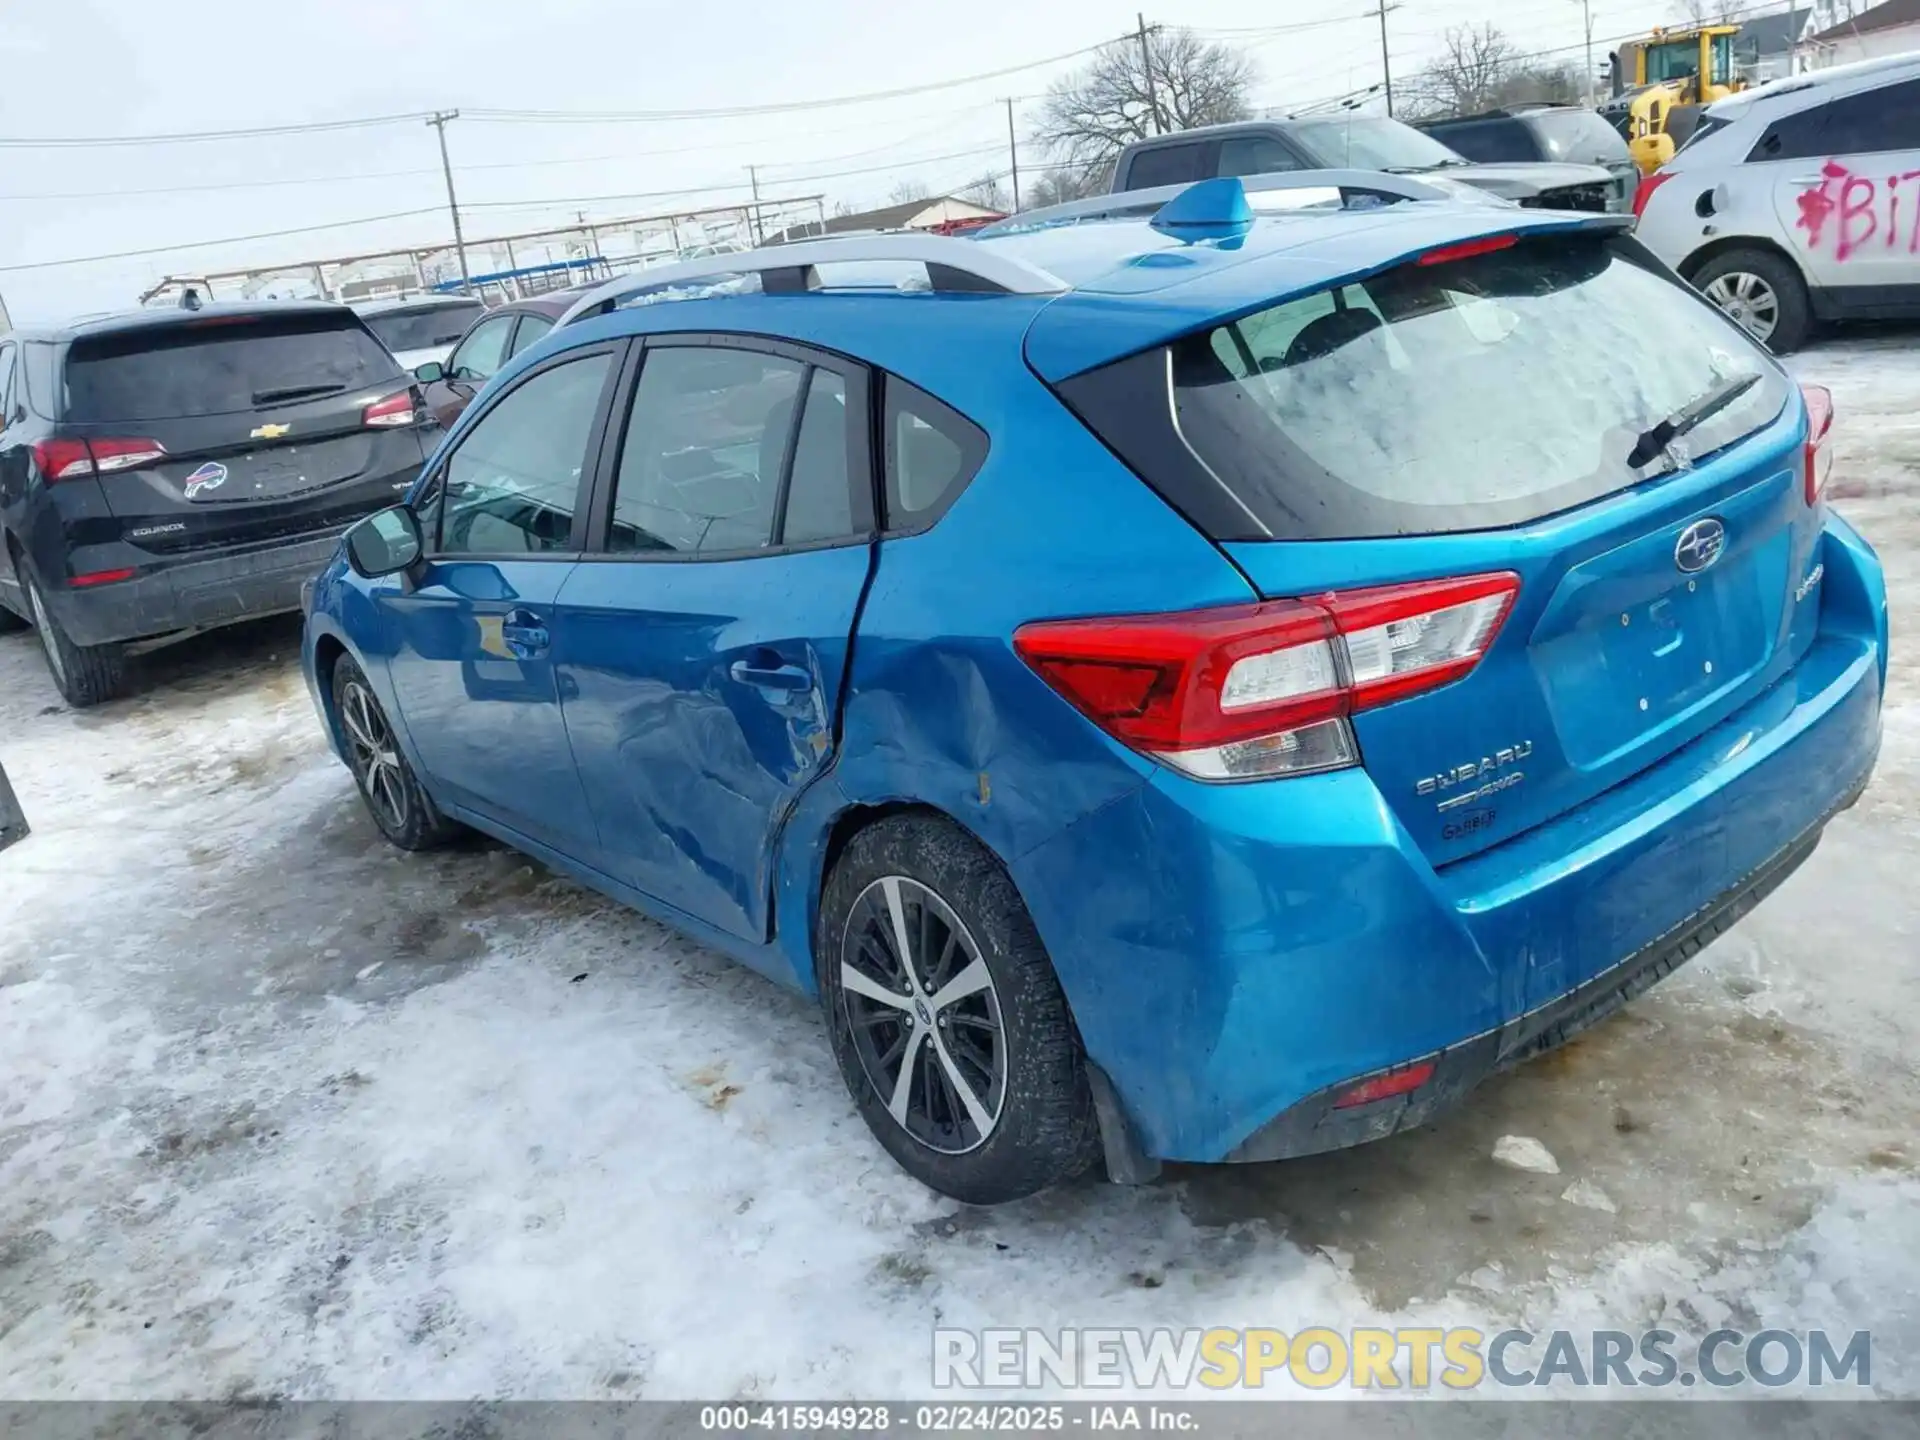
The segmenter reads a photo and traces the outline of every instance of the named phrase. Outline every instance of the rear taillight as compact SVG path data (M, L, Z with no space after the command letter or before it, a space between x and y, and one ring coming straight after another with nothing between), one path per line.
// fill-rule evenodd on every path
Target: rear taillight
M392 428L416 424L416 396L414 391L410 388L370 403L363 411L363 425L372 428Z
M133 578L137 572L134 568L119 568L110 570L83 573L72 576L68 581L68 585L73 588L84 588L121 582Z
M1672 172L1657 171L1651 174L1644 175L1639 179L1632 205L1632 213L1636 219L1640 218L1653 195L1659 188L1674 177Z
M1818 503L1828 480L1832 466L1832 455L1829 441L1834 412L1831 394L1824 386L1802 385L1801 389L1808 415L1808 428L1803 460L1805 501L1811 507Z
M1238 780L1317 772L1359 763L1349 715L1430 690L1467 675L1490 647L1518 592L1518 576L1508 572L1181 613L1033 623L1017 630L1014 649L1057 691L1115 739L1201 779Z
M1345 1109L1410 1093L1425 1085L1434 1075L1437 1065L1429 1060L1384 1073L1346 1087L1331 1101L1331 1109Z
M37 442L33 447L36 463L44 479L49 483L138 468L166 458L167 451L158 441L144 438L95 438L90 440L72 439L51 439Z

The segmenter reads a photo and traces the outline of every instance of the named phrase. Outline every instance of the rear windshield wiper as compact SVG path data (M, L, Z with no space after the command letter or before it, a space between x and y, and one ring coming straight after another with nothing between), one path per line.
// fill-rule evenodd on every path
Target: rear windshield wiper
M314 398L341 393L349 387L343 384L320 384L269 389L253 392L251 398L252 404L257 406L307 398Z
M1762 375L1756 372L1727 379L1640 434L1626 460L1630 467L1637 469L1648 464L1666 450L1668 446L1726 408L1760 382Z

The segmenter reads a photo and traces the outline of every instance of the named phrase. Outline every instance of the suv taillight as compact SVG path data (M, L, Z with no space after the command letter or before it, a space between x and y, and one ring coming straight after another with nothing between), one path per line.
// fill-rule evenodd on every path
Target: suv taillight
M144 438L95 438L90 440L72 439L50 439L34 443L33 451L41 476L49 483L139 468L166 457L167 453L160 441Z
M1115 739L1191 775L1208 780L1247 780L1336 769L1359 763L1348 716L1437 688L1467 675L1490 647L1518 592L1519 576L1505 572L1181 613L1033 623L1014 635L1015 651L1067 700Z
M1804 491L1806 503L1811 507L1818 503L1830 475L1832 464L1832 453L1828 443L1834 416L1834 408L1830 391L1824 387L1815 385L1801 385L1801 390L1808 415L1808 428L1804 451Z
M394 428L416 424L417 397L415 391L409 388L375 401L364 408L362 419L364 427L377 428Z
M1657 171L1651 174L1643 175L1638 182L1632 205L1632 212L1636 220L1642 216L1647 205L1655 192L1674 177L1673 172Z

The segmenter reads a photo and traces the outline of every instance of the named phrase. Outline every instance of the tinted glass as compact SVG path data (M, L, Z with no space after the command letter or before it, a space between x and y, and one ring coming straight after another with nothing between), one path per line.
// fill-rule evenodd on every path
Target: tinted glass
M1421 170L1459 161L1461 157L1446 145L1396 120L1379 117L1347 117L1289 121L1289 132L1322 166L1394 170Z
M25 386L24 400L35 413L45 418L53 418L56 397L55 366L56 355L54 346L44 342L29 342L24 345L20 373ZM16 396L22 394L17 381Z
M949 407L903 381L887 377L885 457L888 529L911 529L934 519L980 467L989 446L984 432Z
M14 375L18 353L14 344L0 345L0 428L12 424L15 392Z
M1920 149L1920 79L1882 87L1833 101L1828 105L1824 141L1827 152L1838 157L1850 154Z
M498 371L506 357L506 348L513 329L515 316L495 316L479 324L450 357L449 376L462 380L485 381Z
M1287 147L1273 137L1257 135L1227 137L1221 143L1216 173L1221 176L1247 176L1296 170L1303 167Z
M792 463L782 535L783 544L799 544L841 537L855 533L848 449L848 422L845 381L839 374L817 368L813 373Z
M434 306L418 310L383 312L362 316L368 328L391 350L396 352L443 347L454 345L484 311L478 301L471 304Z
M1686 438L1695 458L1738 440L1778 416L1788 384L1746 336L1703 305L1684 302L1671 283L1596 241L1535 240L1514 248L1434 266L1404 266L1328 294L1299 297L1175 344L1172 365L1180 430L1217 476L1258 513L1285 515L1317 535L1360 536L1447 532L1513 525L1590 501L1659 473L1629 468L1626 459L1639 434L1732 377L1758 376L1760 382Z
M1609 165L1628 160L1630 153L1621 135L1595 112L1584 110L1549 110L1530 115L1525 123L1539 137L1547 159L1564 162ZM1472 153L1457 145L1465 153Z
M780 357L725 347L664 347L648 352L634 396L620 458L608 549L617 552L722 552L764 548L771 544L780 483L805 365Z
M295 392L303 400L391 382L400 375L392 358L354 318L321 315L233 321L224 317L73 342L66 363L66 419L82 422L112 422L222 414L252 410Z
M1523 123L1509 119L1494 119L1450 123L1432 127L1432 137L1469 159L1484 163L1495 163L1539 160L1536 140Z
M601 353L543 371L513 389L483 416L453 454L447 465L440 550L448 554L510 555L568 550L590 435L611 357Z
M1158 147L1142 151L1133 156L1128 168L1126 184L1128 189L1141 189L1202 179L1202 143Z
M1770 123L1748 156L1750 163L1824 156L1827 152L1824 137L1826 119L1830 106L1817 106L1810 109L1779 118Z
M545 316L534 314L525 314L520 317L519 327L515 332L512 344L512 353L517 354L538 341L552 328L553 320Z

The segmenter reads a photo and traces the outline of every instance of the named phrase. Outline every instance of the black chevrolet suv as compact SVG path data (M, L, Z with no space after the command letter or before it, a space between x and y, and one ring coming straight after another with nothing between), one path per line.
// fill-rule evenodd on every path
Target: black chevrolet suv
M116 693L130 655L211 627L299 607L301 582L324 566L345 526L387 505L413 480L438 434L412 380L351 310L332 304L273 302L139 311L0 338L0 630L28 622L38 630L55 683L72 706L94 705Z

